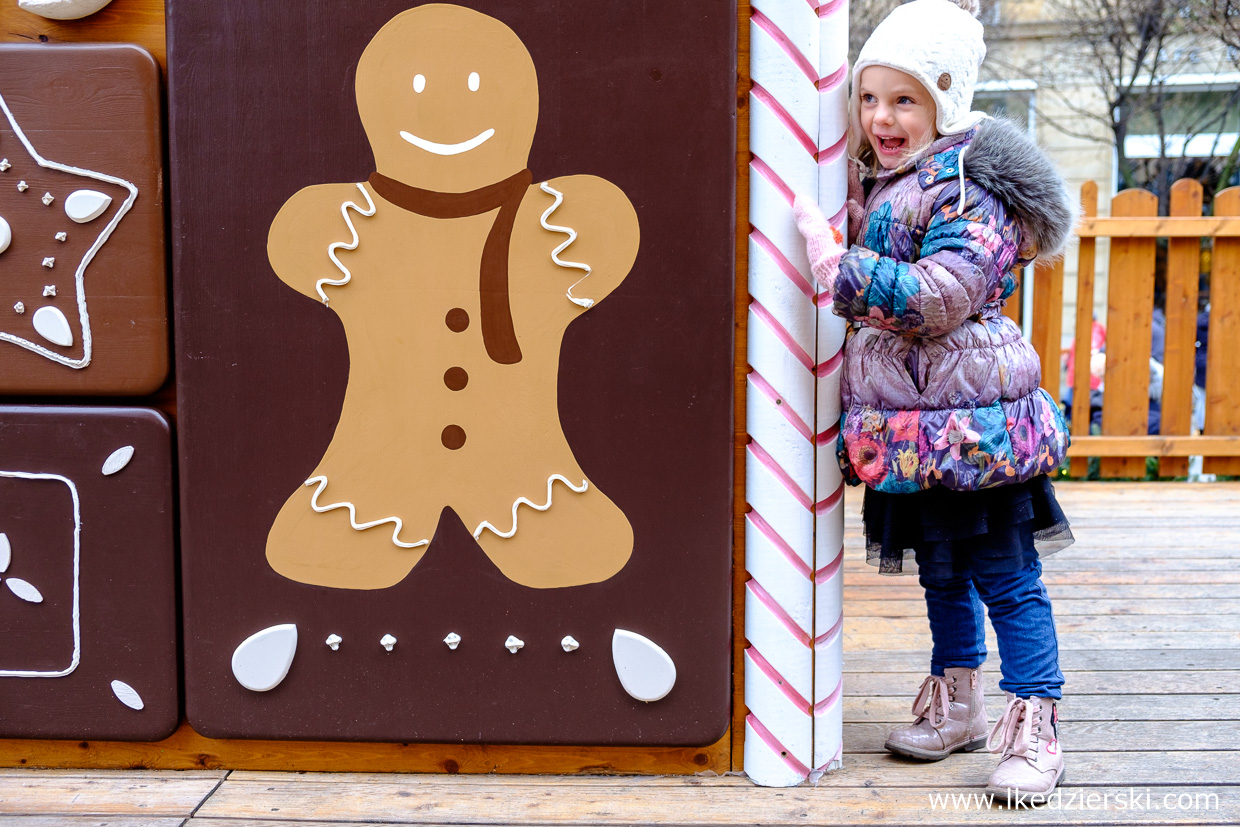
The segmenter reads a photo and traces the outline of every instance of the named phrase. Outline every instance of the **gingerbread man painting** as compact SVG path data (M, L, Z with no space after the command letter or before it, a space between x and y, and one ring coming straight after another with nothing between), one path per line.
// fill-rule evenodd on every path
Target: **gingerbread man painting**
M610 294L628 275L639 245L638 216L617 186L591 175L570 175L535 184L526 166L538 118L538 85L533 61L517 35L500 21L463 7L430 3L398 14L375 35L358 62L355 98L378 170L365 182L313 185L290 197L273 221L268 240L268 260L281 281L339 315L347 338L350 364L347 390L333 438L317 467L283 505L268 534L265 555L276 572L298 582L347 589L385 589L406 577L427 551L444 507L453 509L500 572L517 583L542 589L605 581L624 566L633 551L633 531L623 511L583 473L561 429L557 399L561 344L568 324Z

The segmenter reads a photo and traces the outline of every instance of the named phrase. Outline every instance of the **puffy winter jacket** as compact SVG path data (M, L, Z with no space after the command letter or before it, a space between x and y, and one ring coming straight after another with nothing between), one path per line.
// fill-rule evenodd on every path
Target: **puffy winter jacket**
M1016 288L1019 268L1039 257L1061 256L1077 213L1062 179L1039 148L1010 122L990 119L969 132L939 139L915 160L898 169L881 171L868 197L858 241L842 259L835 294L835 313L858 324L846 343L842 389L844 408L838 444L839 459L847 480L894 494L942 485L958 490L973 490L1025 480L1058 467L1068 446L1067 429L1056 402L1040 386L1039 358L1016 324L1000 313L1003 304Z

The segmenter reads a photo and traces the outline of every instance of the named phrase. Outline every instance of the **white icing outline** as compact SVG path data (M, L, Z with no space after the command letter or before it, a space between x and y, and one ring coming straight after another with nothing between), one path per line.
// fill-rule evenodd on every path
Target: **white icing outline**
M430 141L402 130L399 134L402 138L416 147L432 153L443 156L457 155L471 150L481 145L495 134L495 128L488 128L473 138L462 142L451 144L446 144Z
M335 280L327 278L319 279L314 286L324 305L329 305L328 298L321 285L343 286L351 282L351 272L336 258L335 249L342 248L348 250L355 250L359 244L359 236L347 209L352 208L364 217L372 217L376 211L376 207L368 192L360 182L355 185L363 195L369 208L368 212L352 201L345 201L341 206L341 213L353 237L350 242L336 242L328 245L328 256L343 275L342 279Z
M138 190L135 185L121 178L44 159L34 148L20 127L2 95L0 95L0 105L14 132L29 154L40 166L121 186L129 191L129 195L83 257L75 272L75 279L80 322L82 329L83 357L79 360L63 356L29 340L0 330L0 340L11 342L60 364L76 369L82 369L90 364L92 353L92 337L84 287L84 274L91 261L132 206L138 195Z
M412 543L404 543L397 538L403 527L403 521L398 517L394 516L359 524L356 520L356 509L352 502L339 502L324 506L318 505L318 499L328 482L326 475L320 475L304 481L306 486L317 484L319 488L312 494L311 503L312 509L320 514L339 508L345 508L349 511L351 528L359 531L387 523L395 524L392 534L392 542L400 548L414 548L429 544L430 540L425 539Z
M520 505L525 504L538 511L547 511L552 504L552 486L554 481L558 480L564 483L568 488L576 493L583 493L589 488L588 480L584 479L580 487L575 486L566 478L559 474L553 474L547 480L547 500L545 504L539 505L524 497L519 497L514 503L512 509L512 529L505 533L500 531L488 521L483 521L472 534L477 541L484 530L489 530L500 538L507 539L515 535L517 528L517 512Z
M589 310L595 303L594 299L584 298L580 299L573 296L572 291L592 274L592 270L588 264L561 260L558 255L574 242L577 237L576 231L568 227L549 224L547 220L562 203L564 199L563 194L553 188L548 183L542 182L539 187L546 193L554 196L555 202L540 217L541 226L548 231L568 234L568 239L554 249L551 256L554 263L560 267L584 270L586 275L570 286L566 292L566 296L572 303Z
M73 482L67 478L56 474L9 471L0 471L0 477L40 480L55 480L65 483L69 489L72 497L74 509L74 571L72 621L74 645L71 661L67 668L58 671L0 670L0 677L63 677L73 672L79 664L81 652L80 621L80 532L81 528L80 503L78 492Z

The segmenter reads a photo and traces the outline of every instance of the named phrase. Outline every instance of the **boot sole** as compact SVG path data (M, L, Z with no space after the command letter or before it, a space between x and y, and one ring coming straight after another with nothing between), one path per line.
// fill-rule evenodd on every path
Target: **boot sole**
M941 760L958 751L969 752L982 748L986 742L986 736L968 741L961 745L938 751L923 750L888 740L884 746L886 750L903 756L928 761L936 761Z
M1016 794L1037 795L1047 796L1064 783L1066 776L1066 769L1062 767L1054 785L1049 789L1041 793L1029 792L1013 788L986 786L985 793L994 796L996 800L1002 799L1004 801L1008 800L1009 792Z

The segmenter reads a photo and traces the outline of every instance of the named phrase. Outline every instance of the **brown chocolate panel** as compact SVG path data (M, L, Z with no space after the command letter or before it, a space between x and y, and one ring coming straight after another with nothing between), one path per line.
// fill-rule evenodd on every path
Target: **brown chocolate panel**
M0 407L0 622L0 737L73 739L158 740L174 732L179 720L178 659L175 593L171 440L167 421L154 410L130 408Z
M157 65L147 51L131 45L0 45L0 219L0 243L8 231L11 241L0 255L0 394L142 395L158 390L168 373L167 301L165 268L160 77Z
M196 729L212 737L595 744L706 744L722 735L729 717L735 3L656 3L641 10L566 0L534 4L513 0L463 3L512 29L537 72L537 111L504 116L532 135L527 164L532 180L506 239L493 232L505 201L463 212L435 193L465 193L502 182L515 171L478 164L474 180L415 152L402 164L400 137L379 146L366 112L382 113L386 92L354 87L360 58L378 31L412 4L396 0L300 5L174 0L169 5L169 71L177 337L187 715ZM582 527L567 544L530 518L523 544L474 534L480 518L507 529L511 514L473 511L460 492L492 493L513 464L477 465L481 450L521 457L553 434L592 486L581 495L555 481L552 514ZM548 181L566 195L559 217L582 233L563 258L586 261L637 238L617 204L628 201L641 241L628 274L599 272L611 295L585 311L563 295L579 274L540 293L521 276L563 240L537 223L553 200L538 184ZM676 664L676 686L649 705L626 695L612 661L611 640L619 628L656 642ZM245 689L232 672L233 653L249 636L283 624L296 625L297 641L287 675L268 691ZM344 426L360 447L368 417L381 419L373 480L360 465L351 491L305 485ZM389 516L365 504L389 495L395 513L420 515L430 546L392 551L393 523L355 532L345 507L318 513L311 509L347 501L360 490L355 523ZM352 209L364 247L338 256L358 265L358 279L319 300L316 281L342 278L327 256L327 242L349 242L343 200L366 207L366 196L383 202L372 220ZM407 347L408 340L432 343L374 373L372 354ZM366 268L383 243L409 270ZM476 252L469 266L446 252L459 238ZM399 257L400 238L425 244ZM515 492L542 504L547 489ZM514 655L504 645L510 635L525 643ZM551 421L530 417L547 404ZM564 652L565 635L581 646Z

